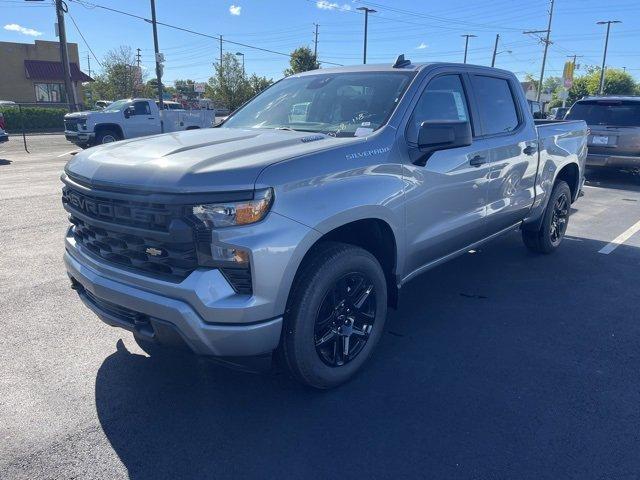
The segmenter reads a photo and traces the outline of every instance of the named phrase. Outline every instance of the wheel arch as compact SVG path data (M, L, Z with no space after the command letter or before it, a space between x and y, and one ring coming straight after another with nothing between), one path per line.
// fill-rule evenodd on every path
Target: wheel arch
M98 135L99 132L109 129L109 130L113 130L119 134L121 139L124 139L124 136L123 131L121 126L115 123L102 123L95 126L94 129L95 134Z
M376 258L382 267L387 284L388 300L388 305L395 308L398 303L398 284L396 275L398 259L398 242L390 223L380 218L371 217L353 220L336 226L322 234L307 250L298 265L288 294L289 298L293 288L301 272L312 258L318 246L327 241L338 242L357 246L366 250Z
M554 182L554 185L559 180L565 181L568 184L571 191L571 196L572 202L576 200L579 193L580 184L580 171L578 166L576 162L571 162L561 168L556 175Z

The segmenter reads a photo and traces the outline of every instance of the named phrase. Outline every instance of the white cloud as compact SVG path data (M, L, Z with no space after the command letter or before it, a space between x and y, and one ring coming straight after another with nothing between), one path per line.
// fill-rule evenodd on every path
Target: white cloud
M241 13L242 6L231 5L229 8L229 11L231 15L239 16Z
M4 26L5 30L18 32L24 35L32 36L36 37L37 36L41 36L43 33L34 29L24 27L18 24L8 24Z
M332 10L336 9L341 10L351 10L352 7L348 4L344 4L340 5L337 3L331 2L327 0L318 0L316 3L317 8L325 10Z
M422 43L415 48L418 49L424 49L428 48L428 45L426 43L422 42Z

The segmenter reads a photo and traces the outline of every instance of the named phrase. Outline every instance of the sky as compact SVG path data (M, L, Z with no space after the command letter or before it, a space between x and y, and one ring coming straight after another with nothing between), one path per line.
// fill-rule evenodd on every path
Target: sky
M527 73L539 78L544 46L536 36L522 34L526 30L543 30L547 28L549 0L449 0L445 1L385 0L156 0L157 21L216 37L222 34L224 52L243 53L247 72L278 79L288 64L288 53L300 46L314 47L314 23L318 25L318 59L324 66L362 63L364 16L357 8L365 6L377 10L369 15L368 63L391 63L400 52L415 62L442 61L462 62L464 52L464 34L477 35L469 40L468 63L490 65L496 34L500 35L496 66L513 71L522 79ZM560 76L568 55L578 55L579 75L588 65L601 65L606 27L595 23L602 20L622 20L621 24L612 25L607 60L607 67L624 68L640 81L640 0L556 0L545 76ZM99 61L110 49L124 45L141 49L142 64L150 77L154 69L152 25L144 20L100 8L107 7L145 18L151 18L149 0L66 0L69 12L66 18L68 41L78 43L82 59L81 67L86 73L89 54L92 75L100 71ZM176 79L189 78L205 82L213 73L213 64L219 56L219 44L217 40L159 25L159 45L166 58L164 82L170 84ZM0 41L32 43L35 39L56 40L54 28L55 11L51 1L0 0ZM250 46L274 51L265 52Z

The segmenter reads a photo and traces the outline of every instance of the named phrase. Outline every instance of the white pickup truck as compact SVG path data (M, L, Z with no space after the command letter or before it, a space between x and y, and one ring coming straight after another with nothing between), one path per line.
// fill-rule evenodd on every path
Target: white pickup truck
M65 136L67 140L84 148L95 145L113 142L118 140L134 138L162 133L211 127L214 123L215 117L215 110L188 110L172 108L165 108L162 113L153 99L136 98L115 101L100 111L87 111L70 113L64 116Z

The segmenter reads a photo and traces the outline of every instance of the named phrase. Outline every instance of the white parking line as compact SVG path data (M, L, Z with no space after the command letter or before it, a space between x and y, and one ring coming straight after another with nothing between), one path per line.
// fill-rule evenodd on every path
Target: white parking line
M57 156L57 158L64 157L62 156L70 155L78 152L75 149L74 151L70 151Z
M605 254L609 254L615 250L618 246L622 244L638 231L640 231L640 220L638 222L625 231L601 249L598 253Z

